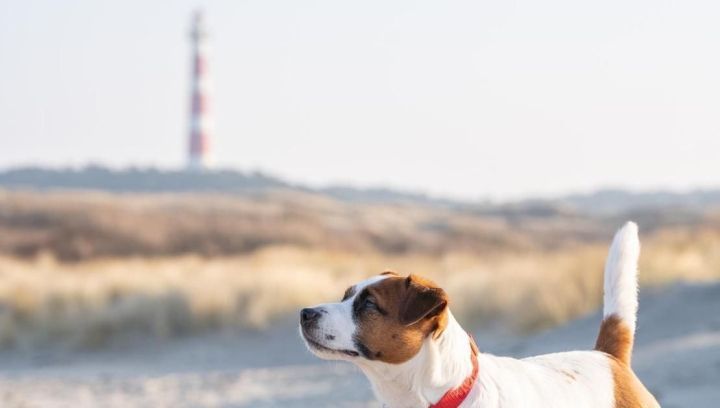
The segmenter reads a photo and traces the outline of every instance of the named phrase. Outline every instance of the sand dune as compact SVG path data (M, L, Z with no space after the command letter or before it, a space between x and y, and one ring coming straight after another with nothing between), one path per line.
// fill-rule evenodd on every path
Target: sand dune
M216 334L164 343L147 343L121 346L99 352L17 351L0 354L0 405L7 407L206 407L316 407L331 406L352 407L375 406L367 381L349 364L319 362L304 349L291 321L262 332ZM720 399L720 312L720 284L696 285L681 284L642 296L634 365L640 377L658 397L664 407L715 407ZM599 321L598 313L557 329L535 336L522 338L482 332L476 333L479 345L486 352L519 356L563 350L586 348L593 344Z

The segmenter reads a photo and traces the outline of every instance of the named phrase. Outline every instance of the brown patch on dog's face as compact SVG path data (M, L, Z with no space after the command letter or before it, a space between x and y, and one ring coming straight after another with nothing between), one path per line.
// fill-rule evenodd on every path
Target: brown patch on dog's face
M447 309L448 299L446 293L431 281L417 276L400 277L393 273L388 277L363 289L356 297L353 304L353 318L358 326L353 338L357 349L367 359L396 364L409 360L419 351L425 338L430 334L437 338L447 325Z

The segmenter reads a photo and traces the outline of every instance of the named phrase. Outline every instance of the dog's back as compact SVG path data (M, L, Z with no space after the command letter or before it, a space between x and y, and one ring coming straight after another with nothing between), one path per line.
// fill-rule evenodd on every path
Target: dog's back
M603 319L594 351L578 351L549 354L518 360L488 355L481 356L480 367L486 367L485 374L492 378L484 379L482 369L480 382L493 389L478 394L476 403L467 406L526 407L552 407L557 408L590 407L613 408L652 408L660 406L635 375L630 366L636 322L637 303L637 265L640 248L636 225L628 222L616 235L610 249L605 269Z

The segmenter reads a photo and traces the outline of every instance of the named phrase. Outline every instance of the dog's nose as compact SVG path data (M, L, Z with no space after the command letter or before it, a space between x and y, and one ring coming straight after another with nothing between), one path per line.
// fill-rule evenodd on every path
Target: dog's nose
M317 309L311 308L305 308L301 310L301 321L302 323L306 323L313 322L318 320L321 314Z

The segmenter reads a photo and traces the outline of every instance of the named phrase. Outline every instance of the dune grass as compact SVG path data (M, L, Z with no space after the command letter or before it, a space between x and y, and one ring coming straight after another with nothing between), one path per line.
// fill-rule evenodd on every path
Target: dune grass
M323 196L294 192L277 192L244 196L213 194L117 194L69 191L41 192L0 190L0 346L21 348L55 344L73 347L101 347L114 341L141 336L163 339L217 329L258 330L281 319L295 319L298 308L339 298L348 285L388 269L431 277L450 293L453 310L467 326L500 324L525 332L550 327L597 308L601 302L603 261L614 229L630 217L639 221L642 237L641 279L645 287L680 280L720 279L720 213L707 210L644 210L628 215L591 216L572 213L559 207L536 210L433 207L409 203L383 204L339 202Z
M258 330L280 319L293 318L300 307L338 299L347 286L365 277L390 269L403 273L416 273L431 277L449 292L453 311L468 326L503 324L524 332L550 327L593 310L601 304L603 262L607 249L605 245L594 244L552 251L533 251L479 255L466 252L450 252L442 255L361 253L282 246L268 247L243 256L208 258L191 255L148 258L122 258L94 259L71 263L61 262L48 255L28 259L0 256L0 345L7 347L35 347L51 343L72 347L100 347L120 339L148 336L160 339L225 328ZM652 235L644 240L640 279L645 287L680 280L708 280L720 278L720 235L713 231L691 231L675 230Z

